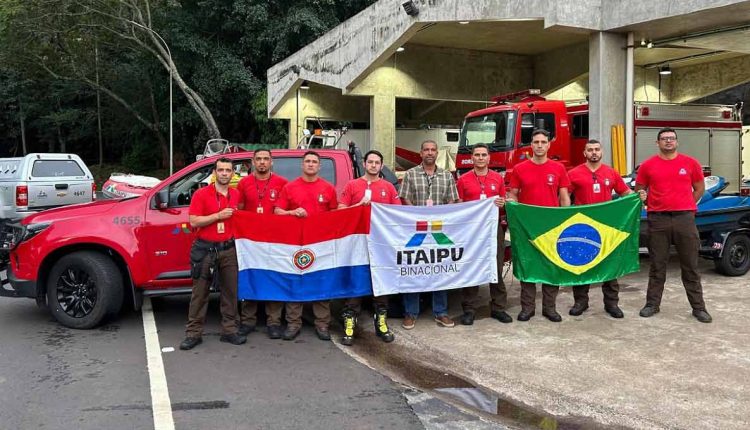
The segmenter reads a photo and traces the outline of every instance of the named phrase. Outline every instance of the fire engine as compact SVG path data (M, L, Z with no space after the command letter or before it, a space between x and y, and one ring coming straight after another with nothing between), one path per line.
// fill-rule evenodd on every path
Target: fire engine
M491 106L467 114L462 125L456 163L459 175L472 169L471 149L474 144L485 143L490 147L490 168L503 173L511 171L514 165L531 157L531 132L536 129L546 129L550 134L549 158L560 162L570 168L584 162L583 149L588 139L589 106L585 103L571 104L558 100L548 100L540 96L539 90L527 90L495 97ZM741 105L685 105L639 102L634 105L634 144L631 150L635 166L656 153L656 134L662 127L670 127L676 130L679 138L680 152L695 157L708 173L724 177L731 184L727 191L738 191L741 180Z

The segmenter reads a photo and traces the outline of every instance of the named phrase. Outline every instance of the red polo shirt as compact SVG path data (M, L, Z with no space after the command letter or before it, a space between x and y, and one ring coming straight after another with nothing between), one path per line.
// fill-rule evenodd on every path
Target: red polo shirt
M367 189L371 189L371 202L377 203L394 204L400 205L401 202L397 192L392 184L383 179L379 179L373 182L369 182L362 177L351 181L345 186L342 193L340 202L347 206L352 206L357 204L363 199Z
M321 178L317 178L314 182L308 182L300 177L288 183L283 187L279 199L274 206L286 210L292 210L301 207L305 209L309 215L328 211L336 209L338 206L335 188L328 182Z
M559 196L558 192L560 188L570 188L570 182L564 165L556 161L548 160L542 164L537 164L530 160L527 160L515 166L510 179L510 189L519 189L518 198L520 203L532 205L552 207L559 207Z
M595 171L591 171L585 163L569 171L568 174L571 184L570 191L574 196L576 205L583 205L606 202L611 200L613 190L618 194L622 194L629 189L618 173L612 167L601 164Z
M228 207L237 209L240 198L239 192L234 188L230 187L226 196L218 192L213 183L198 190L193 194L189 208L189 215L204 216L210 215L218 212ZM197 237L204 240L214 242L221 242L234 238L233 223L232 217L211 224L204 227L197 228ZM219 229L219 223L223 223L224 232L220 234Z
M635 184L645 186L648 192L647 205L647 212L679 211L696 211L697 207L693 195L693 183L705 180L700 162L693 158L682 154L677 154L676 158L669 160L663 159L657 155L650 158L643 162L639 168Z
M282 188L286 185L288 181L280 175L271 174L269 178L265 180L259 180L253 175L249 175L245 177L239 182L238 189L240 193L240 202L244 204L244 210L258 213L258 207L262 208L262 213L267 214L273 214L273 209L276 202L280 196Z
M504 178L497 172L489 170L486 175L479 175L473 170L461 176L456 183L459 197L462 201L470 201L479 200L483 193L487 198L499 196L504 198L506 194L506 189L504 183Z

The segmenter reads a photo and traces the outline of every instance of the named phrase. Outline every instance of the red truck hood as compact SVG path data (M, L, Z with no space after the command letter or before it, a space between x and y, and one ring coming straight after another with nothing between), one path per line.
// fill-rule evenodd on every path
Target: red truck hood
M116 206L124 202L129 202L138 199L146 198L142 196L138 197L125 199L115 199L99 200L95 202L86 203L67 206L47 210L28 216L21 221L25 225L33 223L47 222L64 220L72 218L84 219L87 217L99 215L107 212Z

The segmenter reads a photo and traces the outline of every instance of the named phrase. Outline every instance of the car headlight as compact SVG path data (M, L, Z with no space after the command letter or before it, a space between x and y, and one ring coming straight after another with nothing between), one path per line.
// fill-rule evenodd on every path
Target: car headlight
M19 232L17 228L15 235L14 236L14 245L16 246L21 243L29 240L43 231L49 227L52 223L47 222L45 223L35 223L24 226L22 228ZM19 239L16 241L17 237Z

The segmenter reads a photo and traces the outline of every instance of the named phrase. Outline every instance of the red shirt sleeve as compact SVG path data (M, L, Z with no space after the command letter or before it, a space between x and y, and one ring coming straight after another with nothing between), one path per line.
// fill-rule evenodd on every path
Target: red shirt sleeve
M198 193L194 194L189 207L189 215L203 216L202 212L204 211L202 200L203 199L197 198L194 197L201 197L197 194Z
M456 186L459 197L462 201L465 199L465 195L464 184L466 175L464 175L459 178L456 184Z
M703 170L702 167L698 161L694 159L691 159L693 166L693 168L691 174L691 179L692 183L694 183L699 182L704 180Z
M560 183L560 188L570 188L571 184L570 180L568 176L566 168L562 164L558 164L561 172Z
M625 183L621 176L612 168L612 178L614 186L613 188L615 192L619 195L621 195L626 192L629 188Z
M338 208L338 204L336 192L334 187L330 185L329 191L330 197L329 204L328 206L329 210L334 210Z
M649 183L648 170L648 164L645 162L643 162L638 170L636 178L636 184L641 186L648 187Z
M288 184L284 186L281 190L279 197L276 201L274 207L277 207L284 210L288 210L288 209L290 205L288 191Z
M510 175L509 187L512 189L519 189L521 184L520 185L520 181L518 177L518 166L516 166L513 170Z
M342 192L340 202L341 203L348 207L353 205L352 204L352 181L348 182L350 183L347 183L343 191Z

